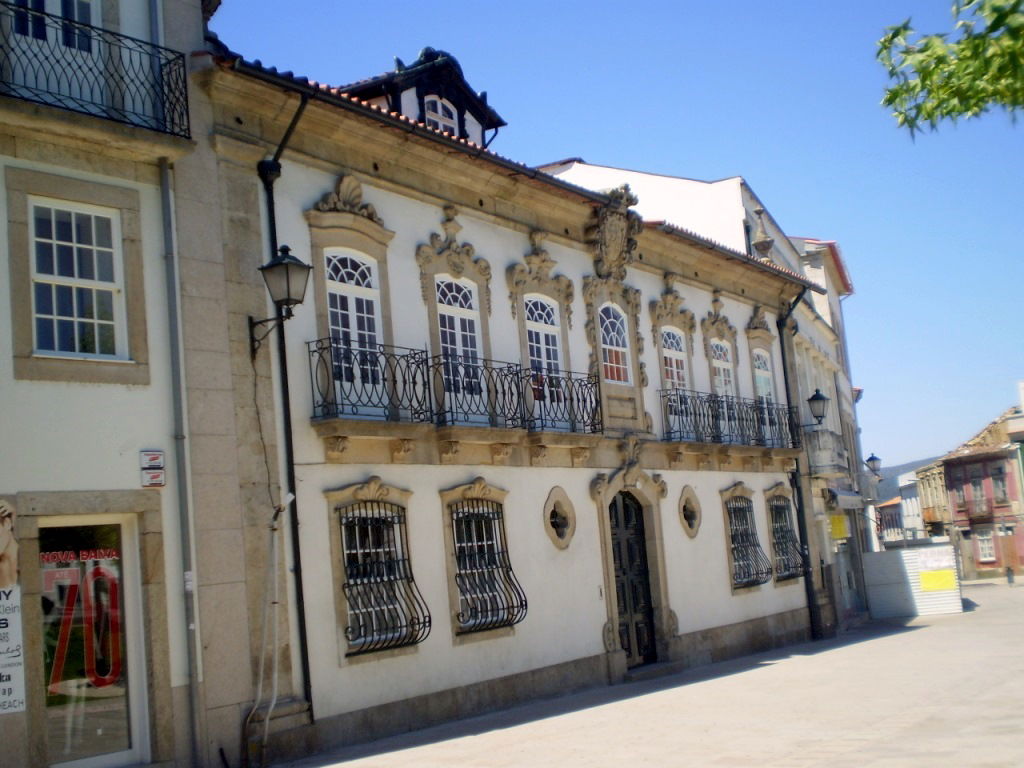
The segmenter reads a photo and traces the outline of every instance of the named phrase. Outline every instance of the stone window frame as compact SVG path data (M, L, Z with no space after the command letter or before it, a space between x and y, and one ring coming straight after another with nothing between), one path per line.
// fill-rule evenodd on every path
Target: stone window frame
M690 539L694 539L698 534L702 521L702 512L699 500L695 491L690 485L686 485L681 491L678 506L679 519L684 532ZM692 518L687 515L687 507L693 512Z
M137 688L146 696L147 731L150 760L155 763L172 761L174 754L174 734L164 726L173 711L170 662L166 641L170 634L167 613L167 587L165 581L161 495L157 491L136 489L96 491L24 491L4 498L13 502L20 563L19 582L22 591L23 643L26 648L42 649L41 570L39 566L39 517L71 525L90 517L133 518L138 549L138 572L141 597L140 641L146 678ZM26 664L26 698L28 723L45 723L45 697L38 694L44 690L43 665L40 660ZM47 755L46 734L42 729L28 728L28 754Z
M510 623L488 629L469 631L462 628L458 618L461 608L461 597L457 578L459 571L457 566L452 505L464 501L481 500L498 504L502 509L501 525L506 547L510 547L505 520L505 501L509 492L487 482L483 477L477 476L472 482L439 491L443 522L446 570L449 598L449 611L452 640L455 645L486 639L515 635L515 626L525 618L527 610L527 601L525 593L513 572L512 577L522 593L522 615Z
M150 381L149 357L143 258L141 236L141 196L137 189L68 177L22 168L8 167L5 172L7 202L13 367L14 378L24 380L136 385L148 385ZM34 319L32 303L32 281L29 197L46 198L56 203L65 202L116 210L120 221L120 247L127 359L112 359L93 356L79 356L72 353L37 355L34 348Z
M589 373L598 377L601 383L599 389L603 416L606 429L652 431L651 419L644 410L644 391L648 384L646 367L641 358L644 351L644 337L639 332L640 291L624 284L613 278L586 276L583 291L587 314L585 330L590 349ZM626 331L629 344L628 362L632 376L630 384L604 381L603 372L599 314L602 307L613 304L622 312L626 320ZM623 407L631 410L632 414L624 412ZM612 407L617 402L621 407Z
M753 501L755 496L754 491L741 481L737 481L727 488L720 491L722 506L724 533L723 539L726 552L730 587L733 594L740 594L759 589L763 585L772 580L773 570L771 563L760 544L760 539L757 529L757 516ZM733 553L732 528L730 517L729 502L737 498L745 498L750 504L750 525L754 533L757 552L753 554L756 561L758 552L767 566L769 574L756 583L744 584L737 584L735 578L735 563Z
M342 174L338 179L332 192L326 193L316 205L305 212L310 238L314 297L318 338L326 338L330 336L327 288L326 259L329 251L335 249L352 251L374 260L379 298L379 315L381 323L379 343L393 347L393 333L389 283L388 246L395 234L385 227L374 206L363 202L362 187L358 179L352 175Z
M550 492L544 504L543 511L543 522L545 531L556 548L564 550L569 547L576 530L576 514L571 500L563 488L555 485ZM558 518L564 519L564 524L556 527L555 523Z
M428 243L421 243L417 248L415 256L420 272L422 298L427 309L429 342L432 355L441 355L439 316L436 293L436 278L447 276L457 282L474 284L476 298L479 304L479 330L481 357L488 360L492 358L489 328L489 319L492 309L491 290L490 286L491 270L490 264L484 259L475 255L475 248L468 242L459 243L458 234L463 227L455 220L459 212L455 206L449 205L443 207L442 227L445 234L431 233Z
M529 235L531 249L524 257L524 263L513 264L506 271L506 279L509 290L509 298L512 315L516 320L520 341L520 358L527 368L529 363L528 336L526 325L526 300L532 296L543 298L554 304L559 311L559 321L560 365L563 372L572 372L568 331L572 328L572 303L574 299L574 286L571 280L564 275L550 276L556 263L542 246L549 233L539 230L532 230Z
M718 339L723 342L731 349L732 369L732 392L730 396L739 397L739 360L736 329L722 312L723 306L720 289L713 289L712 308L701 321L701 328L704 350L708 368L710 391L714 393L714 362L711 351L711 342Z
M798 512L794 502L793 492L790 486L782 482L778 482L763 491L765 507L765 513L770 545L773 578L776 586L785 586L791 584L798 583L804 575L803 568L803 556L799 539L797 522L795 516ZM793 538L792 544L796 547L796 553L799 559L799 567L796 574L780 576L778 565L780 554L775 534L776 530L773 517L772 499L776 497L784 497L788 503L788 515L789 531Z
M432 617L425 602L426 634L415 642L379 650L353 652L346 634L348 623L348 601L343 589L347 578L342 541L341 513L344 509L369 501L383 501L403 508L408 518L412 492L383 482L379 476L373 475L364 482L351 484L325 492L330 535L331 565L339 665L346 663L357 663L369 659L377 660L416 652L419 644L429 634L432 623ZM410 552L405 552L406 559L410 557ZM411 547L407 538L406 543Z
M779 402L778 395L779 389L775 366L775 357L773 353L776 337L772 332L764 309L760 304L754 307L751 318L746 327L746 333L751 375L751 384L753 395L757 398L756 369L754 362L755 353L760 350L767 356L769 363L769 371L771 378L771 400L773 404Z

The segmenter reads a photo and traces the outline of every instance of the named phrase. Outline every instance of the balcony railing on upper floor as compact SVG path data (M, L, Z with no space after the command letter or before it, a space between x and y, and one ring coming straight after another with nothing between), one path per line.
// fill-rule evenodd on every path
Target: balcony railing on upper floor
M0 94L103 118L185 138L189 138L189 127L185 63L183 54L144 41L77 21L24 7L11 2L0 1Z
M811 472L822 474L827 473L843 473L849 471L847 450L842 435L820 426L806 431L804 438L809 457Z
M957 503L957 510L972 519L979 518L987 518L993 516L993 502L991 498L987 497L965 500Z
M525 370L523 383L527 426L531 431L559 431L577 433L601 433L603 429L599 387L597 376L593 374L562 372L554 373Z
M344 418L444 425L461 425L598 434L602 429L599 392L596 377L588 374L562 373L541 376L516 364L463 355L430 356L423 350L381 345L358 349L337 339L325 338L308 343L314 418Z
M731 397L680 389L660 391L666 441L733 444L777 448L800 448L796 417L796 409L760 400Z

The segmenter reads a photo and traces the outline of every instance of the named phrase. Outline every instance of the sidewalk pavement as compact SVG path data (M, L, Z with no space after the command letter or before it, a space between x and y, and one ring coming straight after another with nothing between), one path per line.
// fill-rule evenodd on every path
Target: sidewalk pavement
M1012 587L996 579L964 584L965 613L874 623L834 639L792 646L648 681L593 689L340 750L289 764L293 768L344 765L349 768L513 768L620 768L624 766L776 766L845 768L914 766L1007 768L1024 765L1024 584Z

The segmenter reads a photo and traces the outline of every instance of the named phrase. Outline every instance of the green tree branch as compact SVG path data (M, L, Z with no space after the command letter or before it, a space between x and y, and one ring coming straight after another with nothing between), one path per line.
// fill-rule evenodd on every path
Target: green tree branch
M879 41L876 55L894 84L887 88L881 104L892 109L898 125L908 128L912 136L926 126L934 130L943 119L975 118L994 107L1002 108L1013 117L1016 110L1024 108L1024 0L955 0L952 10L955 26L951 33L918 35L908 20L889 28Z

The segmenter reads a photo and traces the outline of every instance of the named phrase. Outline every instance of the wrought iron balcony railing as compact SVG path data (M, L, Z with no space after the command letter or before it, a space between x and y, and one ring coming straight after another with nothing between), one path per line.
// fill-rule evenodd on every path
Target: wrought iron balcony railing
M307 343L314 418L345 418L408 422L431 422L441 425L469 425L600 434L602 427L599 389L596 375L573 373L541 376L517 364L467 356L430 356L423 350L381 345L358 349L336 339L324 338Z
M480 358L473 355L437 355L429 359L430 378L432 385L435 418L437 425L467 425L511 428L522 427L525 419L522 380L522 368L519 364Z
M796 409L759 400L730 397L679 389L661 391L666 440L676 442L695 442L733 444L782 448L800 448Z
M17 3L0 1L0 94L74 111L182 137L189 138L189 127L185 63L183 54L144 41L67 18L38 11Z
M342 417L407 422L428 422L433 418L426 351L381 345L366 349L353 348L329 337L308 343L313 401L313 418Z
M555 373L524 370L524 389L527 427L532 431L559 431L577 433L599 433L603 430L598 379L594 374L563 372Z

